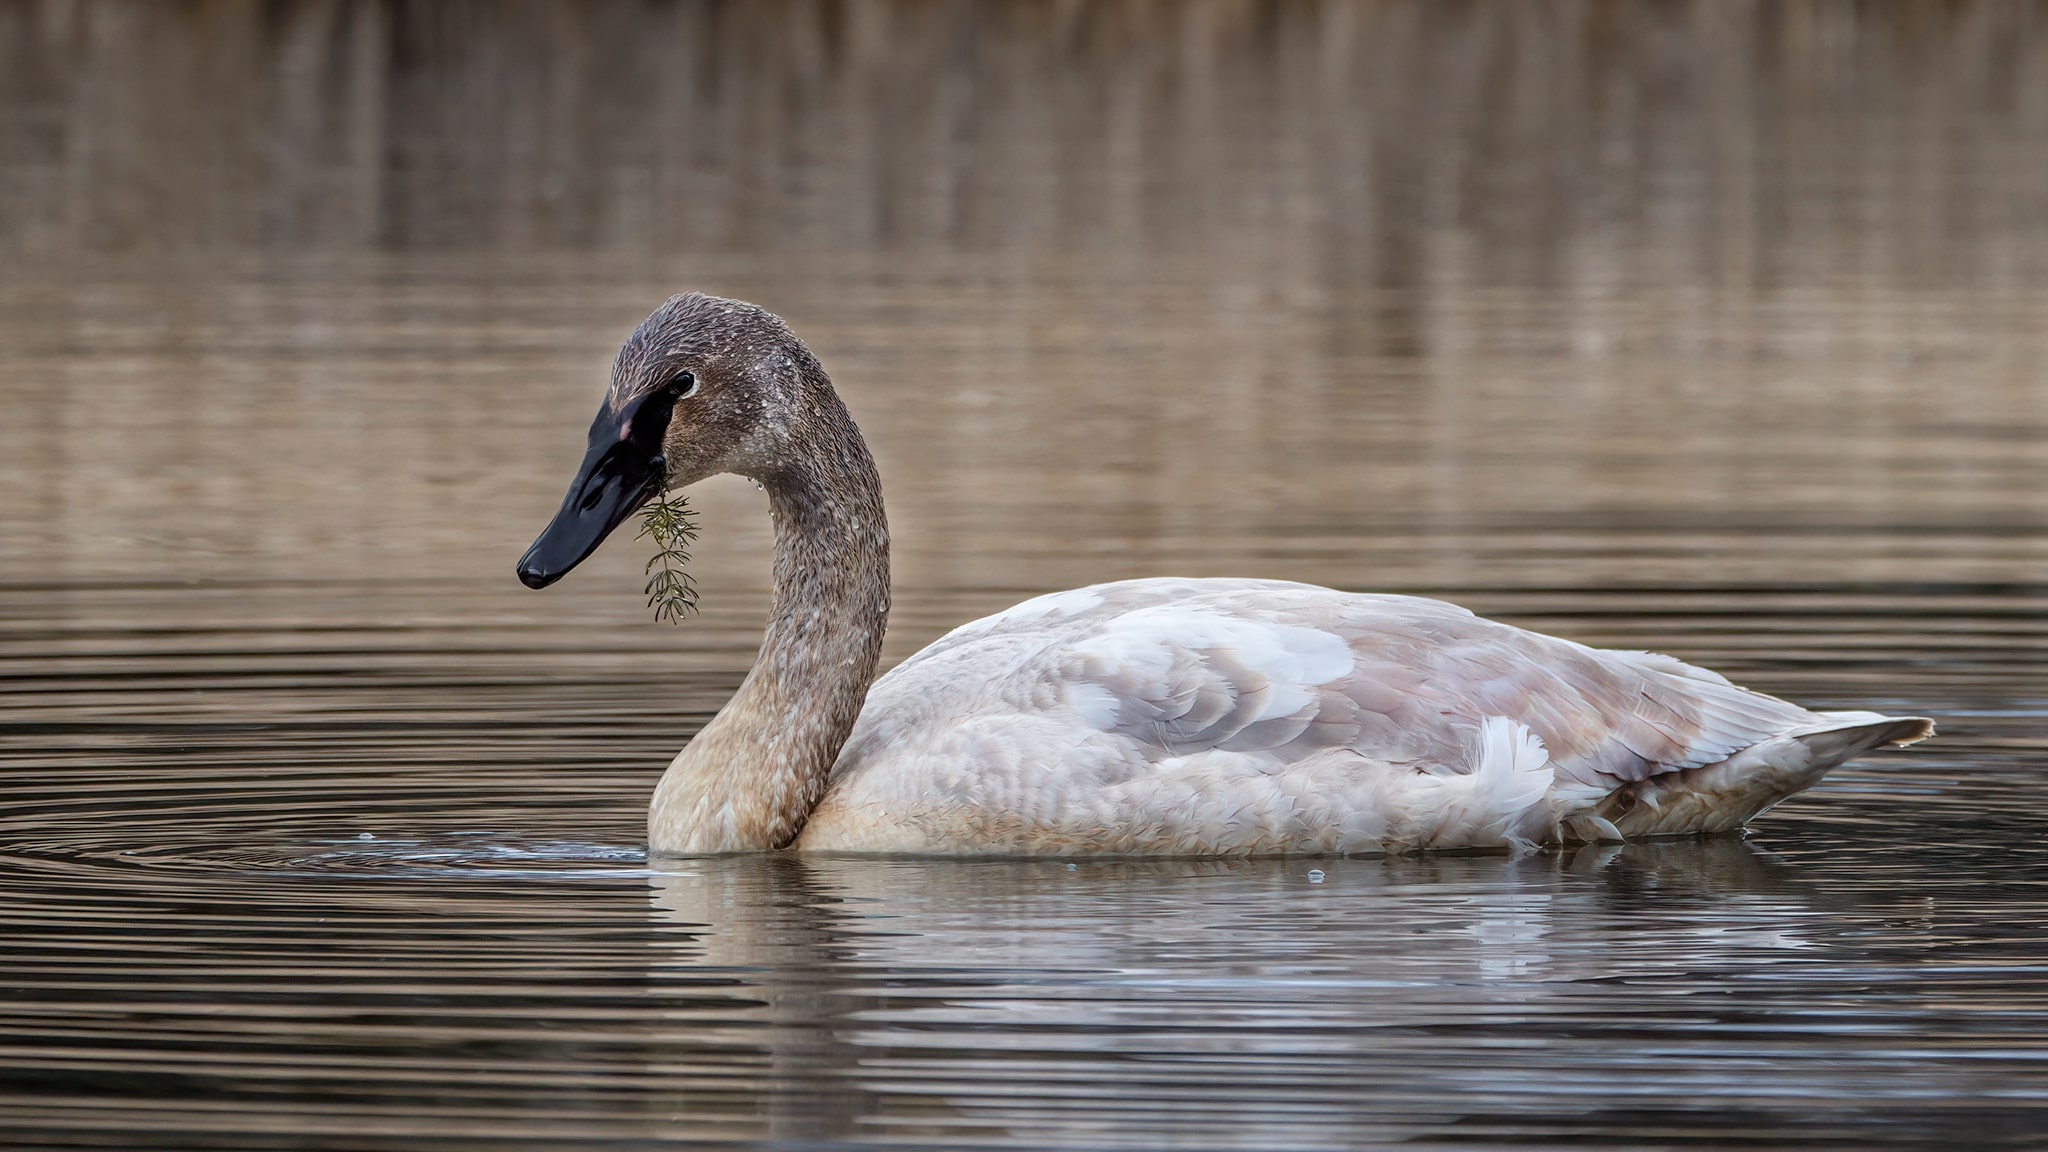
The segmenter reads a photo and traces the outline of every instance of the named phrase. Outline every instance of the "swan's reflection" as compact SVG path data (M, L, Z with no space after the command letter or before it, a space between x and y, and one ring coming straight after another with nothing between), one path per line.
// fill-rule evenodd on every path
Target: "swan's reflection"
M772 1139L819 1140L903 1125L1007 1132L1012 1139L1085 1140L1147 1113L1156 1132L1193 1124L1210 1146L1308 1147L1403 1134L1528 1087L1564 1049L1622 1070L1645 1058L1609 1036L1589 1049L1581 1040L1624 1016L1641 1029L1685 1028L1703 993L1768 958L1807 948L1812 898L1794 872L1744 840L1721 838L1586 849L1567 855L1321 860L965 860L745 857L679 861L653 877L656 914L673 927L659 964L673 972L735 974L754 1002L731 1019L769 1063L765 1104Z

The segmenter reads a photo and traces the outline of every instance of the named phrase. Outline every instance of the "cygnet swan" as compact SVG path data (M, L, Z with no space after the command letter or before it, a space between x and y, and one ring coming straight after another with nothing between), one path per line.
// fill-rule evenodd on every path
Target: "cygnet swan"
M1492 622L1441 601L1256 579L1141 579L1046 595L956 629L874 681L890 603L887 532L877 470L860 434L817 360L777 316L747 303L688 293L665 301L622 345L581 466L558 513L517 565L523 583L538 589L558 580L658 492L726 472L755 479L768 493L776 527L772 609L759 657L735 696L674 759L654 791L649 848L658 855L795 850L948 854L1329 854L1507 846L1733 830L1859 753L1928 736L1929 720L1864 712L1811 712L1660 654L1602 650Z

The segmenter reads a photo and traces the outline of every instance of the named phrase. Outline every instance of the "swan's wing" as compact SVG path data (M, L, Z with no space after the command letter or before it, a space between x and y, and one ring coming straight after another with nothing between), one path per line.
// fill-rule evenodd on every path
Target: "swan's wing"
M1203 818L1225 823L1285 801L1298 816L1324 799L1338 807L1318 819L1342 819L1342 806L1422 804L1389 788L1477 783L1495 746L1516 781L1540 767L1552 802L1543 818L1571 820L1629 784L1723 761L1744 749L1817 723L1817 715L1661 655L1603 651L1481 619L1450 604L1408 597L1356 595L1276 581L1136 581L1043 597L950 634L878 682L835 774L834 796L893 805L957 802L1052 822L1182 818L1130 797L1183 777L1172 813L1240 804ZM1549 764L1521 757L1516 730L1534 737ZM1370 796L1338 795L1369 775L1379 782ZM1125 797L1122 810L1095 801L1110 793Z
M1033 679L1032 706L1059 704L1094 726L1128 737L1160 757L1218 748L1294 758L1333 745L1358 748L1434 770L1457 771L1479 720L1497 714L1527 724L1576 780L1609 786L1718 761L1737 749L1810 720L1805 709L1733 685L1721 676L1660 654L1601 650L1487 620L1446 602L1405 596L1346 594L1315 586L1273 581L1144 580L1042 596L957 630L913 659L947 667L946 680L1009 663L993 653L1022 647L1039 658L1016 670ZM929 682L910 664L898 672Z
M1489 716L1525 724L1543 743L1562 778L1600 792L1662 773L1698 767L1813 720L1805 709L1733 685L1722 677L1657 654L1603 651L1482 619L1450 604L1411 597L1346 595L1317 589L1269 589L1188 599L1118 613L1064 644L1050 677L1104 729L1125 735L1159 758L1212 749L1261 753L1274 761L1292 761L1336 746L1437 774L1469 771L1476 729Z

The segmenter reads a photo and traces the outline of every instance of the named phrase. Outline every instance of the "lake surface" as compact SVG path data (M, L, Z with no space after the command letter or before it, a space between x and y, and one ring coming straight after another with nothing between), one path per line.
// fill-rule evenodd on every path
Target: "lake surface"
M21 3L0 18L0 1147L401 1149L658 1148L2041 1147L2048 1119L2048 26L2030 6L1219 5L777 8L312 5L276 10ZM1588 643L1667 651L1809 705L1933 715L1939 739L1855 763L1735 837L1497 856L1239 861L647 860L643 808L658 772L744 676L766 608L766 499L729 477L699 488L701 615L658 626L637 598L644 549L621 537L545 594L518 587L511 566L560 500L619 339L664 296L690 287L750 298L785 315L828 366L880 459L897 547L891 662L962 621L1050 589L1153 573L1261 575L1431 595Z

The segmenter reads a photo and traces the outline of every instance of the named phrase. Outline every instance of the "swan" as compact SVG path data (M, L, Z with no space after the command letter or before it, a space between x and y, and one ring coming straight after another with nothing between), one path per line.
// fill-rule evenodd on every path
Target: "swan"
M538 590L560 579L657 493L725 472L752 478L767 491L775 526L772 609L757 660L732 699L676 756L656 786L649 812L649 850L657 856L794 850L934 854L1341 854L1500 847L1734 830L1855 755L1931 735L1927 718L1806 710L1662 654L1603 650L1487 620L1446 602L1261 579L1140 578L1045 595L955 629L875 680L890 603L887 530L878 472L860 433L817 359L778 316L745 302L689 292L664 301L622 344L581 465L557 513L517 564L521 582Z

